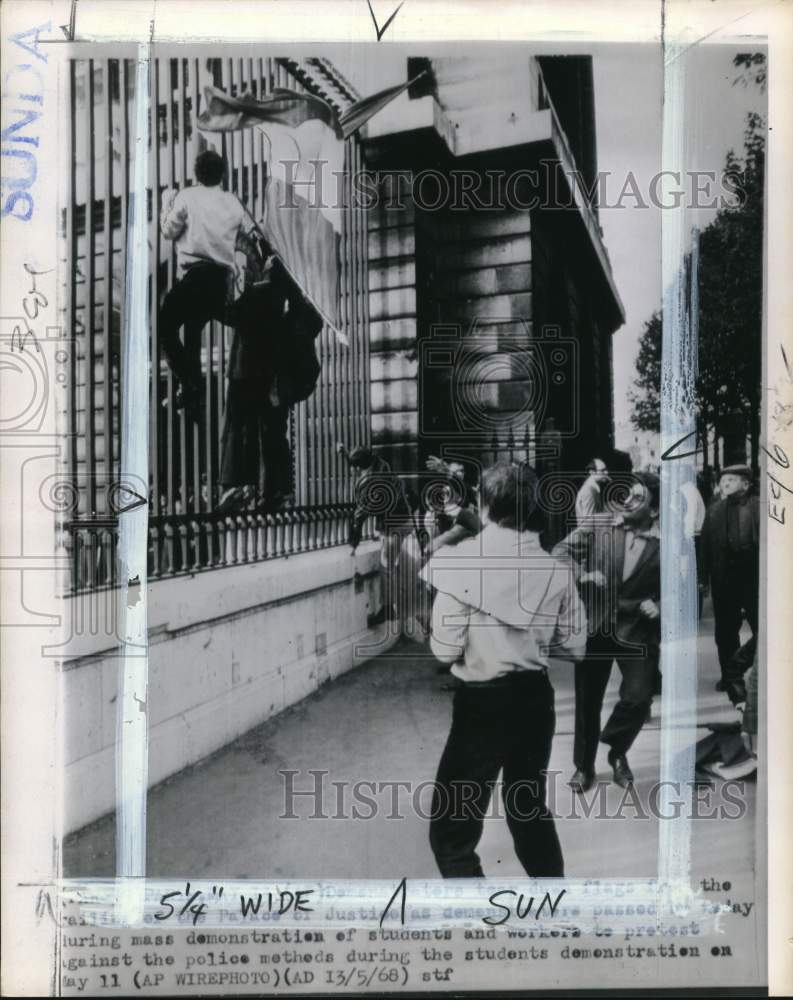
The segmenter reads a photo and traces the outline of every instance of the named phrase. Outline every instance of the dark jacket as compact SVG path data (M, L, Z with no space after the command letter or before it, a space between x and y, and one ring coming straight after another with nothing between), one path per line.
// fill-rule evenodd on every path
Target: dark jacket
M280 264L275 262L269 282L248 287L235 304L229 317L235 328L228 364L228 377L233 380L261 380L273 406L291 406L312 394L321 370L314 343L323 326L321 318Z
M754 571L759 555L760 514L759 499L756 495L746 493L736 498L725 498L715 501L707 510L703 524L700 545L700 573L703 580L712 580L713 587L717 588L731 570ZM738 516L738 534L740 542L740 551L736 553L730 550L728 543L728 516L730 506L734 506Z
M603 575L606 585L600 586L590 583L581 585L581 595L586 608L590 635L597 633L612 633L623 643L658 646L660 642L660 618L650 620L638 610L642 602L649 599L660 605L660 538L646 537L644 548L629 577L623 581L626 540L625 527L611 523L578 528L555 546L552 555L572 568L578 582L583 574L598 571Z
M392 471L388 462L379 456L375 456L371 466L360 473L355 485L355 507L350 521L349 544L354 547L360 543L363 527L368 517L373 516L378 531L382 532L386 530L389 522L412 525L411 511L406 497L404 485L399 476Z

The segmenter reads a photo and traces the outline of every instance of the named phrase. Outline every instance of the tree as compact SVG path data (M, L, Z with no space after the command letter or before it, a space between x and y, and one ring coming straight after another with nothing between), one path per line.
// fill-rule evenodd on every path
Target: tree
M636 361L637 378L634 383L639 392L629 391L629 398L633 406L631 417L632 422L637 429L643 431L660 432L661 345L662 333L661 313L656 311L645 324Z
M739 158L732 149L726 155L725 172L739 182L737 203L723 207L700 235L697 281L699 300L698 320L699 366L697 400L700 443L705 444L711 427L719 438L737 421L751 438L751 462L758 463L761 395L763 202L765 155L765 120L759 113L749 113L744 136L743 156ZM637 376L630 397L633 407L631 419L637 429L658 430L660 423L661 321L656 312L645 324L636 364ZM763 90L765 85L765 57L761 54L735 56L734 65L746 68L743 74Z
M765 92L767 75L766 58L765 53L739 53L733 59L733 65L743 70L734 80L733 84L740 83L744 88L753 83L758 86L761 92Z
M701 235L698 282L699 294L699 363L698 396L702 420L720 432L729 417L740 415L751 438L752 462L756 465L759 435L762 329L763 199L765 143L765 123L760 115L749 114L744 139L744 155L742 164L731 150L727 157L726 170L742 178L743 203L736 207L722 209Z

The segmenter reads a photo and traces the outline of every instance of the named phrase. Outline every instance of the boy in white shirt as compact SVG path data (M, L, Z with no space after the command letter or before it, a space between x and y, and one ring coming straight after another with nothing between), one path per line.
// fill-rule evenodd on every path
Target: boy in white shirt
M423 579L437 589L432 615L431 652L462 682L455 691L450 732L439 764L432 803L430 842L442 878L484 877L477 848L499 771L506 817L518 858L529 877L564 877L563 855L552 815L546 804L546 774L555 726L554 693L548 674L552 660L580 660L586 652L587 618L571 571L542 549L538 535L544 519L537 506L538 480L532 468L500 462L484 471L481 478L481 516L485 525L480 535L440 549L424 568Z
M213 150L205 150L197 156L194 168L196 183L177 192L170 190L165 193L160 222L163 237L176 242L178 280L164 298L159 317L159 339L171 369L181 384L177 405L184 406L195 417L201 401L200 336L203 328L210 319L222 320L229 300L235 269L235 250L246 246L253 223L238 199L221 188L225 167L223 158ZM179 338L179 329L185 325L184 344Z

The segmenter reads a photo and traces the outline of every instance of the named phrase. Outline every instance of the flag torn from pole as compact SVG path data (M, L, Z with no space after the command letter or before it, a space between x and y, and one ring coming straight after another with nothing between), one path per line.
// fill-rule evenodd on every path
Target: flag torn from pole
M328 103L314 95L278 88L260 99L249 95L233 96L213 86L204 87L204 108L196 122L202 132L230 132L254 127L265 136L265 157L268 169L263 218L254 220L299 287L343 342L347 342L341 323L339 260L342 229L342 187L345 165L345 141L379 111L419 79L421 75L356 102L339 115Z

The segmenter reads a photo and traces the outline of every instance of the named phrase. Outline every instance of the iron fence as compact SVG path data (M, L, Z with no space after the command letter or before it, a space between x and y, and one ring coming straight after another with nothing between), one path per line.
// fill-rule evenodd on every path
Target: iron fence
M211 82L231 94L247 92L259 98L277 87L310 91L342 107L345 87L322 87L295 62L280 59L240 57L219 59L178 58L153 60L150 81L148 224L150 347L149 575L153 579L328 547L343 542L354 493L351 472L335 448L339 440L352 447L368 443L370 426L366 218L349 196L350 174L362 167L361 146L355 137L346 142L341 244L341 322L350 344L342 345L328 326L317 339L322 371L314 394L291 410L288 432L291 446L294 505L275 512L257 511L255 495L249 509L230 515L218 512L221 441L231 329L213 320L202 332L201 361L207 400L202 421L193 423L176 404L174 379L164 359L158 334L159 303L176 278L175 248L159 234L159 217L164 190L191 184L194 157L207 144L195 126L203 83ZM71 586L76 591L111 586L116 582L116 522L109 494L120 473L120 365L126 279L127 225L134 137L135 75L131 59L74 60L70 65L70 194L64 213L67 286L63 291L73 343L70 397L70 489L63 520L73 568ZM261 216L267 179L264 135L252 128L220 137L228 168L228 187L257 219ZM330 80L331 68L323 60L321 79Z

